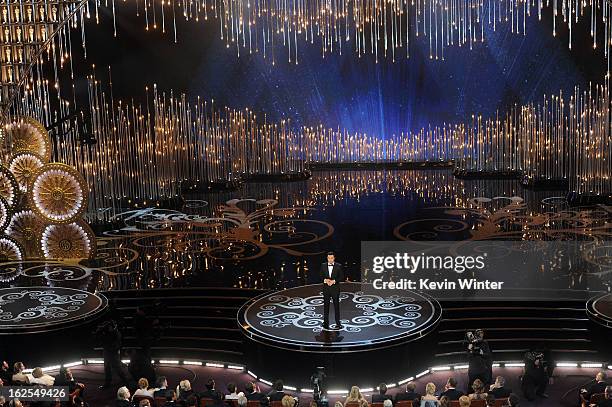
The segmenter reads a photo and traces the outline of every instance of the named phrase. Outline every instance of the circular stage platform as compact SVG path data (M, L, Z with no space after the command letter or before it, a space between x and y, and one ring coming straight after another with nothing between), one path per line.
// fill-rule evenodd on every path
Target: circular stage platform
M589 300L587 304L587 312L590 319L599 324L603 326L608 328L612 328L612 294L605 294L605 295Z
M107 299L103 296L76 289L56 287L12 287L0 289L0 335L29 334L40 332L47 332L90 322L106 309Z
M247 338L262 344L283 349L307 352L349 352L380 349L399 345L421 338L436 327L441 315L441 306L436 300L414 291L407 291L405 297L394 296L384 297L364 293L362 283L342 283L340 300L341 322L344 327L340 330L323 330L323 301L321 284L304 286L266 294L255 298L244 305L238 313L239 324ZM330 303L330 321L333 321L333 305Z

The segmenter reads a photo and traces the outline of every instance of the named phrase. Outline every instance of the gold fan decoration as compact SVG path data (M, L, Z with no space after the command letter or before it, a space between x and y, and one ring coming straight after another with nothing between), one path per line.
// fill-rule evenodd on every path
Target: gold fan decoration
M15 120L4 128L2 145L5 149L3 156L6 161L10 158L8 168L0 164L0 263L5 262L4 266L0 266L0 282L8 278L15 279L20 273L22 260L45 258L50 259L85 259L92 258L96 251L96 242L94 233L86 223L80 219L88 204L88 190L84 179L73 167L60 163L48 163L51 158L51 144L45 127L34 118L23 117Z
M82 176L70 166L59 163L52 163L41 166L34 175L32 183L28 189L29 199L32 205L32 209L47 221L53 223L71 223L84 212L87 207L88 199L86 191L86 185Z
M19 244L13 239L9 237L5 236L0 236L0 263L15 261L19 261L24 259L23 251Z
M0 196L0 231L2 231L6 228L9 223L11 219L11 211L9 206L5 199Z
M48 133L45 128L40 122L30 117L22 117L14 120L13 122L6 126L5 137L11 151L14 155L17 154L27 152L36 154L46 162L50 161L51 155L51 147Z
M86 223L80 221L75 223L65 224L50 225L46 227L42 234L41 244L45 259L77 259L92 258L95 254L95 236L92 230Z
M41 157L34 153L19 153L13 157L10 163L9 168L15 177L19 185L20 191L27 192L29 184L32 182L33 176L38 169L43 166L44 162Z
M10 220L7 230L7 234L20 243L24 250L26 258L38 258L42 256L41 244L40 243L43 230L45 227L45 223L43 219L31 210L24 210L14 214Z
M1 165L0 166L0 197L4 198L9 207L13 207L17 202L17 195L19 191L19 187L17 182L14 176L9 169Z

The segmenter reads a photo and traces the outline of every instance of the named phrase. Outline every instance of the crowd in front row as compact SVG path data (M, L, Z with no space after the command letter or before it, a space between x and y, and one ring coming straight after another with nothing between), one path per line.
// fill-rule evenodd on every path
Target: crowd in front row
M249 381L244 387L244 391L239 391L235 383L229 383L225 394L218 391L214 379L209 379L205 386L205 391L197 392L192 389L191 384L188 380L182 380L175 389L169 388L166 377L160 376L156 387L150 387L147 379L141 378L138 382L138 387L132 394L127 387L120 387L117 393L117 407L150 407L162 398L166 401L161 406L168 407L172 406L191 407L201 406L201 399L208 399L206 404L214 407L227 405L229 400L236 407L245 407L249 401L259 401L261 406L266 407L273 402L281 402L282 407L297 407L298 399L285 391L283 382L279 380L273 386L271 392L263 394L255 383ZM412 401L414 407L446 407L451 405L451 401L458 401L461 407L469 407L473 400L485 400L488 406L495 406L495 399L504 399L504 406L515 407L519 406L519 398L505 387L505 380L502 376L498 376L495 383L487 390L482 382L478 378L472 385L472 392L465 394L457 388L457 382L453 377L449 377L443 392L437 394L435 383L427 383L423 394L418 393L416 384L412 381L406 385L405 390L394 397L387 393L387 387L384 383L379 385L377 394L372 395L370 400L363 396L359 388L354 385L343 403L339 401L335 403L334 407L344 407L348 404L358 407L367 407L372 403L383 403L383 407L393 407L393 404L402 401ZM318 403L314 402L311 407L316 407Z

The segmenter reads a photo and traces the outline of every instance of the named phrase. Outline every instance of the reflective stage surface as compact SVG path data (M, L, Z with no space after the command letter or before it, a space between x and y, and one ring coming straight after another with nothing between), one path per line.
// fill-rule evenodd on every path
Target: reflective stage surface
M612 238L612 208L605 206L569 207L564 192L526 190L515 180L461 180L454 177L449 169L430 170L317 171L306 181L278 183L246 183L231 191L185 195L184 207L173 210L148 208L123 211L108 230L97 232L97 254L94 260L69 262L30 261L19 264L3 264L0 274L1 286L32 286L71 287L85 290L140 289L157 287L218 286L282 289L318 282L318 268L328 250L334 250L352 280L359 280L360 241L371 240L573 240L598 244L592 256L581 264L570 264L560 272L548 277L556 287L604 291L609 285L612 247L605 242Z
M304 286L265 294L246 303L238 313L239 324L246 336L254 341L285 349L294 349L313 352L371 350L390 346L421 338L435 328L441 316L441 308L438 302L415 292L407 292L402 296L381 296L364 293L361 283L343 283L341 287L340 306L342 329L323 330L323 300L320 284ZM333 320L333 306L329 306L331 311Z

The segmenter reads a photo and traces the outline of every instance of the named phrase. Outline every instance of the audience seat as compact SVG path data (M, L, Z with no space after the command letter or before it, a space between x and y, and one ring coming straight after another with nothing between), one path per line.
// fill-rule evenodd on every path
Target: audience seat
M208 398L202 398L201 400L200 398L200 402L199 406L202 407L214 406L215 404L215 400Z
M501 399L496 399L495 402L494 407L502 407L507 403L508 399L509 398L499 398Z
M251 400L247 402L247 407L260 407L260 402L256 400Z
M605 400L605 393L595 393L597 394L593 394L590 399L590 403L591 405L594 404L596 405L602 401Z
M471 402L470 407L486 407L486 400L471 400Z
M282 407L282 402L280 401L271 401L270 403L270 407Z
M384 403L380 402L376 402L378 403L371 403L370 405L373 407L384 407Z
M400 401L395 404L395 407L413 407L413 402L408 400L409 401Z
M165 397L156 397L155 400L154 406L157 407L162 407L164 403L165 405L166 400Z
M236 399L226 400L228 399L224 400L227 405L233 407L238 407L238 401Z
M344 407L359 407L359 403L355 402L349 402L345 404Z

